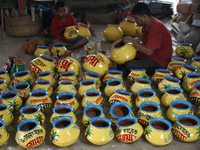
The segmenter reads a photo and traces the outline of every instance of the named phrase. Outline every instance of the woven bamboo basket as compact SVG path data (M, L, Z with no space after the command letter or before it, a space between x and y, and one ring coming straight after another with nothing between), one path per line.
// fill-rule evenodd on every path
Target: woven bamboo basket
M32 17L30 15L17 17L8 17L4 16L5 24L5 28L8 35L17 37L21 37L32 36L38 34L40 30L42 25L41 20L38 14L35 15L35 19L36 20L32 21Z

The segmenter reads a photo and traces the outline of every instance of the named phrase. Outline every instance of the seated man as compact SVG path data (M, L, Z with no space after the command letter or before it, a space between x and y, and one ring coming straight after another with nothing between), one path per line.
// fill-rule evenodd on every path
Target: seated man
M130 71L130 69L146 69L147 74L150 75L154 74L155 70L155 69L162 68L167 68L167 66L172 56L172 42L170 33L163 23L152 16L151 13L150 9L147 4L143 3L137 3L132 9L132 14L136 22L139 26L143 26L142 33L142 43L138 42L134 39L129 37L125 37L124 39L124 43L132 43L132 44L138 51L135 59L131 60L127 62L123 65L119 65L118 64L117 69L123 70L126 76Z
M67 49L71 50L76 49L82 47L86 44L88 43L88 38L84 36L79 35L74 39L67 39L63 36L63 32L65 27L74 25L78 29L77 23L74 17L71 15L67 13L67 9L63 2L57 2L55 7L56 11L56 15L52 20L51 24L51 28L52 36L57 39L53 42L58 42L60 41L65 42L65 45Z

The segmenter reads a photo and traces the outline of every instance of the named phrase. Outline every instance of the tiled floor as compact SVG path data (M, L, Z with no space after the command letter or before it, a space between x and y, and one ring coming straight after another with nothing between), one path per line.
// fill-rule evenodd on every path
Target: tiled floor
M128 149L141 150L150 150L154 149L155 150L160 149L165 150L174 149L189 150L187 149L194 150L200 150L200 141L195 142L191 143L184 143L179 140L174 136L173 141L169 145L162 147L157 147L150 144L146 140L143 135L137 142L130 144L125 144L120 142L116 139L114 139L108 144L101 146L96 146L92 144L84 137L84 133L85 127L81 124L81 120L83 113L82 114L83 109L81 105L75 113L78 119L77 124L81 130L80 137L76 143L68 148L72 150L74 149L78 150L79 149L84 150L88 149L99 150L123 149L124 150ZM0 68L2 68L7 60L8 56L12 55L23 60L26 64L26 68L28 71L30 61L35 58L35 56L26 54L23 49L23 45L26 41L31 39L38 40L44 40L50 41L50 39L44 38L39 35L31 37L19 38L12 37L8 36L5 32L0 31L0 53L1 51L0 58ZM105 41L103 35L103 31L106 27L106 25L94 25L94 32L88 44L94 45L97 40L102 40L102 49L106 50L106 55L109 56L111 49L111 42ZM10 138L6 144L0 148L0 150L7 149L22 149L15 141L15 137L17 122L19 115L19 111L14 114L14 120L12 124L7 128L10 133ZM34 149L64 149L53 145L49 139L49 134L52 127L49 121L52 111L49 110L46 114L46 120L44 126L46 130L46 137L44 142L40 146ZM80 62L81 62L81 57L86 55L86 51L82 48L72 51L72 56ZM108 98L103 95L106 101L103 107L105 114L107 114L109 109ZM170 22L168 19L163 21L170 31ZM156 91L159 98L162 97L155 85L152 85L153 89ZM175 49L178 44L173 37L173 48ZM130 86L127 82L127 79L125 79L126 86L128 91L130 91ZM84 74L82 70L79 77L79 82ZM56 95L52 96L52 100L55 101L55 96ZM133 109L134 113L138 110L134 107ZM81 98L77 96L79 102L81 102ZM162 107L162 109L165 114L166 109ZM102 92L104 87L102 86ZM195 110L195 108L197 107L193 106Z

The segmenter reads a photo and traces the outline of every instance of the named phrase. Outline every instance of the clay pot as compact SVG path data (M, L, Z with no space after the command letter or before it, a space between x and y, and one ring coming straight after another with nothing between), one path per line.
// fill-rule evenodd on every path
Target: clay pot
M106 40L111 41L115 41L121 39L123 36L123 32L121 28L117 25L112 24L108 24L108 26L103 32L103 36L104 36Z
M29 46L27 52L29 54L34 54L34 53L37 48L37 44L35 43L29 43Z
M24 51L27 53L29 45L29 43L27 41L24 46Z
M40 40L36 42L38 46L39 45L46 45L46 43L42 40Z
M123 32L125 36L134 36L136 33L137 32L136 27L135 21L132 19L126 18L124 21L119 24L119 25Z

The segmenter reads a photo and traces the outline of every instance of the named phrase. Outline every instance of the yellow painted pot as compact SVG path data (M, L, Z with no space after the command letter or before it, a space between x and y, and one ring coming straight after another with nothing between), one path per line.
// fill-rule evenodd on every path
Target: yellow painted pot
M8 71L6 70L0 70L0 80L5 80L5 83L9 86L11 82L11 79L9 75L8 76Z
M124 80L122 74L123 74L122 71L116 70L108 70L106 73L106 74L103 79L102 81L105 83L110 79L117 78L121 79L124 83Z
M137 33L141 38L142 36L142 30L143 26L138 26L136 29Z
M163 81L163 77L166 76L171 76L172 74L173 73L169 70L165 69L156 69L155 72L152 77L152 81L158 85L158 84L162 79Z
M116 90L115 91L110 97L108 101L109 101L110 105L112 105L118 102L123 102L127 103L130 107L133 107L133 104L131 96L132 96L132 92L131 94L130 92L118 89Z
M12 113L9 109L9 106L6 104L0 104L0 120L6 121L5 122L5 127L9 126L12 122L14 118L13 114Z
M87 80L82 80L80 83L80 85L78 91L79 97L80 95L83 99L84 93L88 90L95 90L100 91L100 89L98 85L97 87L96 81L92 79L85 79Z
M29 70L23 70L25 71L20 71L16 72L13 74L13 78L12 83L15 84L21 82L27 82L31 85L35 84L34 83L34 79L32 75L31 75Z
M53 108L53 113L50 118L50 122L52 123L57 119L63 116L69 116L73 119L73 123L75 123L77 120L76 116L73 111L73 107L66 105L59 105Z
M67 40L71 40L77 38L79 34L79 32L76 28L75 26L67 26L69 27L65 27L65 31L63 35Z
M186 59L177 57L172 57L171 60L168 65L167 68L174 73L175 73L176 70L182 67L183 66L181 65L186 63Z
M36 50L34 52L35 57L39 57L40 54L44 54L50 56L51 54L49 50L49 47L45 45L38 45Z
M37 79L35 80L47 80L51 82L51 86L53 86L56 82L56 80L53 76L50 71L43 71L45 72L41 72L37 74Z
M91 79L95 80L97 85L100 87L101 85L101 80L100 79L101 77L99 73L91 71L86 71L83 76L82 78L83 80L87 79Z
M176 77L182 81L183 81L183 78L189 73L196 72L197 70L193 67L190 65L186 64L182 64L182 67L176 70L175 73Z
M56 146L65 147L69 146L73 144L78 140L80 133L80 129L74 122L73 124L73 119L69 116L62 116L54 121L52 125L53 125L53 127L50 133L50 139Z
M13 90L17 92L23 101L26 101L29 96L29 94L31 91L30 84L27 82L18 82L20 83L16 83L14 86L14 89Z
M183 114L179 116L178 117L175 123L173 124L172 131L177 138L182 141L187 142L193 142L199 140L200 136L199 137L200 133L199 134L200 126L200 122L199 118L193 115L187 114Z
M174 77L169 76L165 76L164 75L163 80L160 81L158 85L158 88L161 93L164 93L166 88L171 87L177 87L181 88L180 85L180 80Z
M71 71L75 72L75 73L77 77L80 73L79 68L80 70L80 65L78 61L71 57L67 57L67 58L62 59L58 61L57 65L57 69L58 73L69 71Z
M127 116L129 117L122 117L117 120L116 125L117 126L116 131L115 137L120 141L126 143L132 143L136 141L141 137L143 133L143 129L141 125L138 123L138 119L137 118L132 116Z
M187 75L183 78L182 87L186 92L190 93L192 89L193 89L195 84L199 82L200 82L200 73L187 73L189 74L185 74Z
M4 145L7 141L9 139L10 135L6 127L6 125L5 121L1 120L0 121L0 136L1 134L0 139L0 147Z
M193 51L192 44L188 43L179 43L179 45L176 49L175 51L178 57L189 58L193 55L194 52Z
M172 101L181 100L187 101L187 99L185 95L183 93L183 89L182 89L178 87L169 87L165 89L165 93L163 94L161 98L161 102L164 106L168 108L170 105L170 104Z
M144 69L130 69L130 72L127 77L130 84L133 84L134 83L136 78L140 78L149 79L148 75L146 74L146 70Z
M83 63L83 69L86 71L93 71L98 73L102 76L104 76L107 70L108 72L109 68L110 61L104 54L100 53L96 54L98 55L91 54L86 56Z
M90 124L90 120L95 117L105 117L105 114L103 113L103 109L102 107L98 105L92 104L93 105L89 105L84 108L83 112L83 116L81 120L82 124L86 127Z
M22 100L19 96L19 95L16 91L8 90L10 91L6 91L2 93L1 93L0 97L1 101L1 103L6 104L9 106L9 110L12 112L14 112L20 109L22 105L23 101Z
M90 120L90 123L86 129L84 133L84 134L88 140L92 143L96 145L103 145L108 143L114 138L114 134L112 129L111 126L111 121L105 118L97 117L95 117Z
M78 22L79 31L79 35L85 36L89 38L91 37L91 33L87 24L79 23Z
M0 79L0 93L2 93L9 90L9 86L7 85L5 80L4 79Z
M61 71L60 76L58 80L58 84L60 81L66 81L73 82L75 87L77 84L78 86L78 81L76 73L72 71L65 71L67 72L62 72Z
M116 41L112 44L112 50L110 55L112 60L118 64L123 64L128 61L134 59L136 55L136 50L134 46L129 43L125 43L124 44L123 39L120 39Z
M153 89L145 88L140 90L139 90L137 94L137 96L135 100L135 105L139 108L142 103L151 101L156 103L160 105L160 100L157 96L155 91Z
M193 111L191 110L192 106L192 104L190 102L181 100L175 100L177 101L172 101L170 104L170 106L166 112L166 115L168 119L172 122L175 122L178 116L184 114L189 114L193 115Z
M190 65L196 68L198 73L199 71L200 73L200 57L193 57L192 59L192 63Z
M41 111L40 107L36 105L29 105L22 107L20 110L20 114L18 119L18 123L19 123L25 120L30 119L34 119L38 121L39 125L42 125L45 121L45 116Z
M75 94L71 92L62 92L64 93L60 93L60 94L56 96L56 101L54 105L54 107L58 106L59 105L68 105L72 107L73 107L73 111L74 111L79 107L79 103L75 96Z
M32 91L37 90L44 90L48 92L48 93L49 98L52 94L52 91L53 89L51 85L51 82L47 80L37 80L35 83L35 85L32 89Z
M134 114L129 105L123 102L118 102L114 104L110 107L110 110L108 114L107 113L107 117L112 123L112 127L116 128L116 123L119 118L124 117L130 116L134 116Z
M159 146L164 146L172 142L173 138L172 131L171 132L172 127L171 123L165 119L159 118L154 118L149 121L149 125L145 128L144 134L147 141L154 145Z
M139 106L139 110L136 115L137 119L138 117L138 121L141 125L145 126L149 125L149 121L153 118L164 118L163 113L160 108L160 105L159 104L152 101L147 101L149 102L144 102Z
M195 84L193 89L191 91L189 96L191 101L197 106L199 106L200 104L200 82L199 82Z
M16 135L15 136L15 140L17 143L18 144L24 148L33 148L39 146L43 142L45 138L46 132L45 128L43 126L39 125L38 121L34 119L27 119L29 120L25 120L18 124L17 129Z
M125 90L126 92L126 88L124 84L121 79L115 78L111 79L109 79L106 83L106 85L104 89L104 94L109 97L116 91L114 90L120 89L121 90Z
M60 81L58 86L55 92L57 95L62 93L65 92L71 92L75 94L76 96L77 92L77 89L75 87L73 82L67 81Z
M114 41L118 40L122 38L124 33L123 32L121 28L117 25L112 24L108 24L107 28L103 31L103 35L106 40L110 41Z
M36 58L31 61L29 67L31 73L36 77L39 72L47 71L51 71L51 74L54 76L56 72L56 67L55 63L56 63L55 59L49 56L44 54L40 54L39 57Z
M65 55L65 53L67 50L64 43L62 42L55 42L57 43L53 43L53 45L51 46L53 46L51 50L52 55L63 56Z
M103 105L103 98L100 91L92 90L87 90L84 94L84 98L83 96L81 104L85 109L85 107L93 104L101 106Z
M134 36L137 32L137 28L134 20L126 18L124 21L119 24L119 26L122 30L125 36Z
M151 81L147 79L139 78L135 79L135 80L134 84L130 85L132 86L130 87L132 92L134 96L137 96L138 91L142 89L147 88L151 89Z
M48 96L48 92L45 90L33 90L35 91L31 91L29 94L29 97L26 102L25 105L38 105L43 113L47 111L52 107L52 103L53 103L50 97Z

